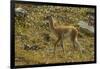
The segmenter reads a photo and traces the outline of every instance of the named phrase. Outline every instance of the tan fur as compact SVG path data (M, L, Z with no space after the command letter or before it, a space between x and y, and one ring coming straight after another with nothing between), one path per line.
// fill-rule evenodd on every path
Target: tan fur
M69 33L70 37L70 39L75 49L75 45L76 43L79 47L80 46L79 42L77 40L78 32L77 28L76 28L73 26L54 26L54 22L55 22L53 18L54 17L49 16L48 15L46 19L49 21L49 28L52 29L50 30L54 32L54 33L57 37L58 38L54 45L54 55L55 53L56 47L59 42L61 42L61 46L63 50L64 53L63 41L64 35L64 34Z

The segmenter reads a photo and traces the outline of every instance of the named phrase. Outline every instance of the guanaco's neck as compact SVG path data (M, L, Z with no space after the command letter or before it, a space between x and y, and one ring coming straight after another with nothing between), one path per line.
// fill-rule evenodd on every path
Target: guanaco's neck
M55 29L54 25L54 21L52 17L51 17L49 21L50 21L49 26L52 31Z

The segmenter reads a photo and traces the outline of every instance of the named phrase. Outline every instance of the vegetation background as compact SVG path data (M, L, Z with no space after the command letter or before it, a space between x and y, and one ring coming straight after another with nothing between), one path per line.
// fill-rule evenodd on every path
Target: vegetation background
M71 43L66 37L64 40L64 46L66 53L65 55L64 55L60 46L57 47L56 56L55 58L53 55L53 45L57 38L49 29L48 25L47 25L45 20L44 19L45 16L49 15L53 15L53 16L56 20L56 24L59 25L72 25L77 26L77 23L80 21L84 21L88 22L88 17L87 13L90 12L94 12L94 9L92 8L73 7L61 6L42 5L30 4L17 4L16 2L15 8L19 7L23 8L28 11L28 13L27 17L15 17L15 64L18 65L28 65L43 64L60 63L77 62L94 61L94 36L91 36L91 33L87 32L87 30L83 31L85 30L80 29L80 34L78 38L80 39L78 39L80 43L84 49L85 51L81 54L79 50L73 49L72 48ZM24 49L24 46L27 45L31 47L35 47L31 50L32 49L28 50Z

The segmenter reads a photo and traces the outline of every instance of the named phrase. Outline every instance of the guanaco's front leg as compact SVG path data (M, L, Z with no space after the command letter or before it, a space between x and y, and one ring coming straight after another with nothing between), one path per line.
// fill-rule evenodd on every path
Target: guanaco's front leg
M54 45L54 57L56 53L56 49L57 45L61 39L60 35Z
M65 55L64 47L63 43L63 39L64 35L62 33L61 38L61 45L64 55Z

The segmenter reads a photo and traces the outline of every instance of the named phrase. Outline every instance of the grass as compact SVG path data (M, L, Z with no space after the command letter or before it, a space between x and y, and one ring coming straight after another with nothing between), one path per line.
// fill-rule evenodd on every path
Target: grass
M18 39L20 38L16 39L16 46L15 44L16 48L15 46L16 50L15 48L16 54L16 58L22 58L17 60L19 61L16 61L16 65L25 65L26 63L26 65L30 64L28 65L33 64L41 64L54 63L58 63L73 62L77 62L90 61L94 61L94 43L93 45L94 40L93 37L90 37L86 36L88 37L79 38L79 40L82 46L85 50L85 52L81 54L79 50L76 49L75 51L71 45L70 41L64 40L64 46L66 53L65 55L64 55L60 46L57 47L56 53L56 57L54 57L53 52L53 47L54 47L53 45L54 43L56 38L52 38L52 40L54 40L54 41L52 41L47 42L43 40L43 36L42 38L41 36L38 32L37 34L34 34L34 36L27 38L31 40L22 40ZM35 44L36 44L40 47L42 48L39 50L30 50L28 51L23 49L23 44L26 43L30 45ZM56 59L58 60L55 60Z
M63 52L61 47L59 46L58 46L56 51L56 55L55 57L53 52L54 50L54 44L57 38L49 29L48 26L44 20L43 17L47 15L44 10L48 9L47 11L50 11L49 7L48 7L45 9L44 6L40 8L41 7L37 8L36 9L34 5L34 9L31 7L26 8L28 7L25 8L30 10L30 14L28 14L27 18L19 19L17 18L19 17L15 17L15 62L16 66L19 65L27 65L44 64L61 63L76 62L93 61L94 61L94 37L89 35L85 34L85 32L81 31L79 32L84 35L83 36L78 38L79 41L82 47L83 49L84 47L84 52L81 53L78 49L73 49L71 42L67 39L67 36L64 40L63 38L64 43L65 55ZM26 44L30 46L35 45L40 49L35 50L37 49L31 50L25 50L24 48L24 44ZM56 6L54 9L54 7L52 8L53 12L48 13L50 14L55 14L55 11L54 13ZM61 12L58 11L57 15L62 15L63 13L63 11ZM61 24L61 22L67 23L65 22L64 21L65 20L59 19L63 21L59 22L57 23ZM15 5L20 7L22 5L17 4ZM25 6L27 6L26 4ZM65 9L66 11L66 8ZM66 13L67 15L67 12Z

